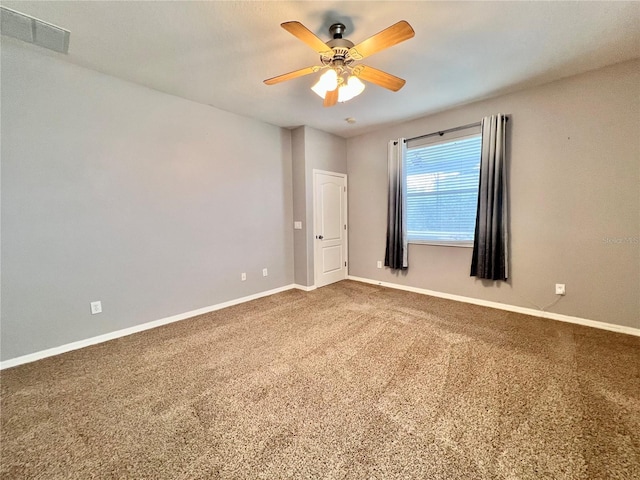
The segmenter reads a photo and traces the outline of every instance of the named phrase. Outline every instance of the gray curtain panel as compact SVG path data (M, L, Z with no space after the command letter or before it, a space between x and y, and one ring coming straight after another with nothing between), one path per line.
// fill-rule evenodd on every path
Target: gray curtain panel
M400 138L396 141L390 141L388 147L388 212L385 265L393 269L408 269L408 255L406 209L406 197L404 181L406 146L404 138Z
M495 280L507 280L509 267L507 246L508 240L508 228L507 181L505 151L506 115L498 114L483 118L481 127L482 135L482 146L478 202L471 270L471 275L479 278Z

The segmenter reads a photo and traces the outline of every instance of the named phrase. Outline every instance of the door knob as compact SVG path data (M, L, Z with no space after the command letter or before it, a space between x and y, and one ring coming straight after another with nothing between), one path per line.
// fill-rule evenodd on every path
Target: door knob
M322 240L324 238L323 235L321 235L317 236L318 239Z

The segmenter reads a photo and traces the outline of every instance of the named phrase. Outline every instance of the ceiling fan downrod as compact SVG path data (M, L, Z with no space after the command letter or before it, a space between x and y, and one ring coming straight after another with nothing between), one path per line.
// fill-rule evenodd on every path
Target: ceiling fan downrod
M343 38L342 35L343 33L346 29L345 25L341 23L336 23L330 26L329 30L330 34L333 39L339 39Z

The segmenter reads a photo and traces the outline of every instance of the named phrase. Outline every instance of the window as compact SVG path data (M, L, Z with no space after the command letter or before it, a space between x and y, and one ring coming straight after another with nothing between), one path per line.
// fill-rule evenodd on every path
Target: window
M408 148L406 158L407 239L411 243L423 243L443 245L472 246L474 237L478 192L481 149L481 135L474 135Z

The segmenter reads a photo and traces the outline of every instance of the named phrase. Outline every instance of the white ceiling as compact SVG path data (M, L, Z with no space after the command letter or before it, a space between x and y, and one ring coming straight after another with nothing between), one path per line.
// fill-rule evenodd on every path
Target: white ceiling
M411 2L389 1L334 2L224 1L194 2L74 1L3 1L3 5L72 31L68 55L43 52L89 68L194 101L285 127L307 125L345 137L356 135L395 121L419 117L457 105L539 84L640 56L640 2ZM369 83L363 94L347 103L324 109L321 99L310 90L316 75L298 78L282 84L265 86L264 79L319 63L317 54L278 25L289 20L299 20L323 40L329 40L328 27L339 20L347 26L345 37L357 43L402 19L413 25L416 37L367 58L364 63L406 79L406 86L396 94ZM344 120L352 116L358 122L351 126Z

